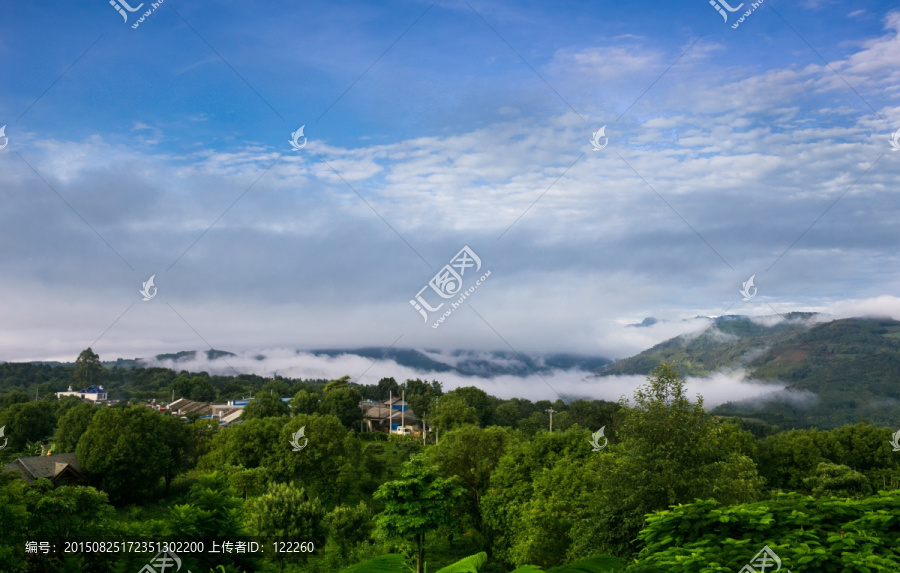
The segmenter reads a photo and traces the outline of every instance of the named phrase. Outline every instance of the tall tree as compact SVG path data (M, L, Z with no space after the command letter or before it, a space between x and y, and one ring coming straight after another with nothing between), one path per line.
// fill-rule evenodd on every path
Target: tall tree
M282 481L294 480L329 507L354 497L365 477L360 474L362 462L361 445L356 435L348 431L335 416L317 414L312 416L298 414L283 426L278 437L274 442L267 445L271 455L267 458L267 466L275 477ZM293 437L302 427L304 431L304 437L298 439L302 449L295 452L292 445Z
M535 496L535 485L541 476L565 460L572 460L583 466L592 453L587 437L588 431L571 429L566 432L538 432L533 438L509 444L507 452L498 462L491 474L489 486L482 499L481 503L484 526L489 527L494 540L494 556L502 561L510 564L514 562L512 548L520 539L525 528L523 510Z
M430 419L435 398L440 397L443 393L439 382L434 381L430 384L418 378L416 379L407 379L403 386L395 392L395 396L401 396L405 390L405 399L414 413L421 419Z
M401 479L383 484L375 494L375 499L383 503L385 509L375 517L376 531L383 538L399 542L404 549L415 553L418 573L424 573L425 553L425 536L428 532L451 524L450 513L451 504L462 495L462 489L450 479L442 477L435 467L431 466L423 454L413 456L405 465Z
M74 452L79 440L86 430L93 416L99 411L98 407L92 404L82 402L77 404L64 413L59 419L54 437L55 446L57 451L54 453Z
M432 419L435 425L441 431L449 431L467 425L478 424L478 415L474 407L470 406L461 396L457 395L447 394L439 399L432 415Z
M264 536L273 541L282 541L287 542L299 540L312 543L317 547L324 546L326 539L326 529L323 523L326 513L318 499L311 499L304 489L298 489L286 484L272 483L266 493L249 501L245 509L249 526L252 532L260 536ZM307 554L303 552L279 552L275 555L283 572L286 561L304 559Z
M43 443L52 436L56 422L53 405L43 401L33 402L14 404L4 411L0 412L0 427L5 426L5 435L9 441L8 445L13 450L21 450L30 442Z
M180 420L172 417L162 416L160 420L155 420L155 429L159 441L166 449L169 455L163 465L163 475L166 492L169 492L171 483L178 474L190 466L193 444L191 440L192 436L191 429Z
M763 482L750 455L753 440L750 434L731 424L721 424L704 410L701 395L693 405L686 396L684 381L672 367L664 363L650 374L647 384L634 391L636 407L626 410L621 430L622 445L613 449L617 455L600 455L598 460L604 480L598 495L592 497L585 519L578 522L573 529L574 554L580 556L602 553L624 556L634 552L632 541L645 524L645 515L676 504L692 502L696 499L714 499L727 504L752 502L759 498Z
M260 393L248 404L244 408L241 417L244 421L256 418L262 418L287 416L291 413L288 405L282 401L281 397L268 393Z
M314 392L310 392L306 390L299 390L294 396L290 403L291 408L294 414L304 414L311 415L317 412L319 407L320 398L318 394Z
M76 537L85 538L111 534L111 520L115 513L113 508L108 502L108 496L92 487L69 486L65 487L54 487L48 479L37 480L28 491L26 497L31 513L29 531L34 537L46 540L52 540L59 547L66 540Z
M338 506L326 516L323 522L328 532L328 536L339 548L342 555L348 555L355 545L369 539L372 526L372 519L368 507L361 500L357 506Z
M270 417L247 420L239 424L222 429L213 437L209 452L199 462L200 467L204 469L215 469L227 464L249 468L254 468L264 465L268 465L273 457L282 454L272 445L281 442L280 434L284 424L284 419Z
M388 377L380 379L377 385L377 400L387 400L393 393L394 397L398 394L399 386L393 377L387 378Z
M473 386L467 386L454 389L446 394L441 401L443 401L451 397L458 397L463 402L474 409L477 417L477 421L480 426L485 427L493 424L493 418L494 412L500 400L489 395L485 391Z
M359 425L364 416L360 406L361 396L359 391L345 383L339 384L332 382L325 387L321 403L318 408L319 412L337 417L346 428L353 429L359 429Z
M482 522L483 500L489 489L490 478L507 449L521 441L521 434L510 429L502 427L492 427L485 429L470 424L450 433L428 452L443 476L454 477L464 486L465 496L457 507L479 535L485 549L489 549L492 544L491 528L484 528Z
M161 477L171 478L184 458L183 451L184 443L171 425L181 423L146 407L134 406L126 409L104 408L95 414L78 443L76 453L80 463L85 470L98 478L101 488L114 500L128 502L144 496L157 486ZM188 432L182 425L181 430Z
M76 360L73 376L75 382L79 389L85 388L91 385L99 385L103 380L104 371L99 356L89 347L80 353Z

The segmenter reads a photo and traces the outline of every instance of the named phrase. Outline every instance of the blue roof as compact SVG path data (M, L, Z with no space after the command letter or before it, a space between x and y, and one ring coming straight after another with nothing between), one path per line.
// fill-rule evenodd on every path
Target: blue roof
M105 390L99 388L92 385L92 386L89 387L81 391L81 393L105 393Z

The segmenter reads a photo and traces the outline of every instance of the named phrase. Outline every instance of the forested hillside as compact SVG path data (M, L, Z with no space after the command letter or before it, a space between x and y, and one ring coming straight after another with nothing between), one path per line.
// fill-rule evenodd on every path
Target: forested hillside
M712 415L688 400L680 374L666 363L657 367L628 402L501 400L471 386L445 392L438 381L382 379L377 385L353 385L347 377L330 381L221 377L159 369L101 368L99 358L87 349L74 367L2 364L4 390L0 397L0 422L9 443L0 452L4 463L45 451L74 453L90 485L53 486L48 480L25 481L15 472L0 473L0 570L12 572L53 571L137 571L159 556L150 548L123 544L139 542L191 541L176 552L186 571L288 571L300 573L392 571L480 571L484 573L563 571L736 571L768 549L791 571L899 571L900 447L891 429L862 422L832 430L791 430ZM225 428L211 419L182 418L152 409L136 398L183 396L218 399L251 391L257 396L245 409L240 422ZM429 422L428 437L361 431L360 399L384 399L404 392L412 410ZM33 390L85 382L98 381L132 399L109 407L46 395L34 401ZM210 551L226 543L243 551ZM254 541L264 549L248 551Z
M717 371L743 367L748 378L764 381L784 383L787 390L812 392L813 399L790 400L782 397L764 402L729 403L712 410L718 414L757 418L785 428L834 428L861 420L867 420L877 424L891 424L900 418L900 322L888 319L845 319L817 324L810 323L810 313L793 313L771 326L765 326L744 317L722 317L698 336L673 338L633 357L615 363L600 371L600 375L623 374L646 374L662 361L670 363L685 375L705 376Z

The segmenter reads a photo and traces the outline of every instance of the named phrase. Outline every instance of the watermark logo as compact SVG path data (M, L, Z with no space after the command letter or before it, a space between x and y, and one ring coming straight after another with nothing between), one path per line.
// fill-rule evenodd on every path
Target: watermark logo
M179 557L174 553L169 552L167 553L160 552L155 555L138 573L177 573L182 568L182 563ZM192 573L188 568L187 573Z
M744 4L742 3L736 7L732 7L724 0L710 0L709 4L715 8L723 17L723 20L727 23L728 18L726 12L722 9L722 5L729 12L735 12L740 9Z
M892 439L889 443L893 446L893 451L896 452L900 451L900 430L892 435ZM2 428L0 428L0 436L2 436Z
M893 133L890 142L892 149L892 151L896 151L900 150L900 129ZM2 129L0 129L0 135L2 135ZM6 145L4 144L0 149Z
M605 448L608 444L608 439L604 435L605 425L596 432L592 434L592 438L590 442L593 448L592 451L596 452L600 451ZM600 437L604 439L604 444L599 446L599 441Z
M305 425L292 435L292 439L288 442L293 446L293 451L299 451L306 447L308 443L308 438L305 438ZM302 438L304 441L302 447L298 441Z
M481 268L482 264L481 260L467 245L451 259L449 264L445 265L416 295L415 299L408 301L422 317L425 323L429 321L428 312L437 312L446 304L442 302L436 306L431 306L423 296L423 292L430 287L435 294L444 299L451 299L459 296L457 301L450 303L450 307L431 327L438 328L465 300L470 295L490 276L491 272L487 271L470 287L466 291L461 293L465 274L468 269L473 269L477 273Z
M144 4L142 3L135 8L133 8L124 0L110 0L109 4L115 8L123 17L124 22L127 23L128 21L128 17L125 11L126 10L129 12L133 13L141 9ZM122 8L123 6L125 9L124 11Z
M728 21L728 14L721 8L724 7L729 12L735 12L743 7L744 3L739 4L737 7L732 7L724 0L710 0L710 5L712 6L722 15L726 25ZM757 2L752 2L750 6L735 22L731 27L734 29L738 28L744 20L752 14L765 0L760 0Z
M769 573L782 570L781 569L782 563L780 558L767 546L764 547L753 559L750 564L744 566L738 573ZM790 570L786 570L787 573L791 573ZM771 572L767 569L772 567ZM755 567L759 567L758 571Z
M4 149L8 144L9 140L10 139L6 136L5 131L6 125L0 127L0 150Z
M296 131L291 133L292 140L289 142L295 152L302 149L307 145L307 139L304 135L305 124ZM303 141L302 145L298 143L300 137L303 137Z
M742 290L738 292L744 296L743 300L746 301L752 300L756 295L758 289L754 285L755 275L752 275L747 281L742 283ZM752 287L752 294L749 292Z
M143 2L136 7L132 8L125 0L110 0L109 2L122 16L125 23L128 24L128 15L125 10L131 13L137 12L139 10L144 6ZM157 10L157 9L165 0L159 0L159 1L151 3L150 9L146 10L132 25L132 29L137 29L144 20Z
M606 125L604 125L596 132L594 132L591 141L592 146L594 151L599 151L603 149L607 146L609 142L609 138L605 134ZM600 138L604 139L602 145L600 143Z
M4 440L3 444L0 448L1 449L5 448L8 442L8 438L4 438L5 425L1 427L0 428L0 438L3 438ZM900 432L897 433L900 434Z
M155 297L158 289L154 285L154 281L155 275L152 275L148 281L142 283L142 288L139 292L144 296L143 301L148 301ZM153 290L151 295L150 291L151 287Z

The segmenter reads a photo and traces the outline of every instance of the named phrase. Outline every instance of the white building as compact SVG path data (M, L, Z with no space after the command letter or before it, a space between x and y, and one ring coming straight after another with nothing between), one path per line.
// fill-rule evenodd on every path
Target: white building
M94 402L105 402L109 398L102 386L93 386L93 385L80 391L72 391L72 387L70 385L67 391L54 393L59 398L66 396L73 396Z

